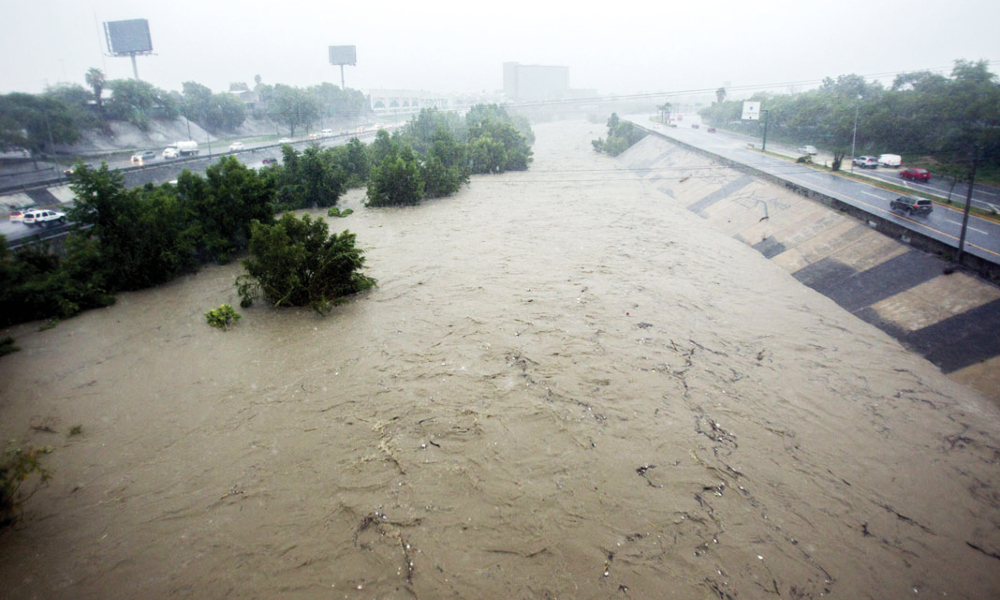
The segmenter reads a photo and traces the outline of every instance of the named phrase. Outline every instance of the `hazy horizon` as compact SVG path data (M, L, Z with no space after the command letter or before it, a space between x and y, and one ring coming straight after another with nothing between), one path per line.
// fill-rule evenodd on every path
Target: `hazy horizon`
M476 7L466 2L382 3L375 10L313 2L291 2L283 6L252 0L233 6L180 0L158 4L120 1L80 2L45 0L11 7L0 27L0 48L11 58L0 86L0 92L39 92L62 81L84 85L84 73L93 66L104 70L109 80L132 77L131 60L107 56L102 21L148 18L155 55L138 57L139 78L167 90L180 90L183 81L195 81L221 92L232 82L252 83L258 73L264 82L308 86L327 81L340 85L340 68L327 64L328 45L357 45L358 65L344 68L347 87L359 89L418 89L442 92L492 92L502 88L502 65L504 61L569 66L570 87L608 94L679 91L806 82L852 73L869 76L927 69L950 69L955 59L1000 61L1000 41L993 30L1000 19L1000 5L978 0L957 7L922 1L888 9L857 1L809 5L783 0L752 5L727 0L674 9L661 3L618 2L601 9L551 7L517 0L498 7Z

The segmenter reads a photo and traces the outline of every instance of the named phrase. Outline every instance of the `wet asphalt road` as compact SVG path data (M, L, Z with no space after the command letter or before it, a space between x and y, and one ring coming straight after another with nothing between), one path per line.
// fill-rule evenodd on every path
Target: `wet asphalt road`
M906 216L890 210L890 203L898 194L871 185L762 154L748 148L746 138L721 132L710 134L704 126L695 129L690 126L701 122L697 115L686 115L678 128L655 127L647 115L632 115L625 118L657 133L717 154L725 158L742 163L795 184L830 196L870 213L895 222L907 228L957 248L960 236L963 215L960 211L937 203L933 212L925 217ZM995 263L1000 263L1000 224L971 215L969 220L965 251Z

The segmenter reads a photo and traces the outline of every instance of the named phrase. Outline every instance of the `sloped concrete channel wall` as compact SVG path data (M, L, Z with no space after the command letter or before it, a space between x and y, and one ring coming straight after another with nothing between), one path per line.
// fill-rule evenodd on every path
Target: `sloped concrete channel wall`
M682 205L722 231L744 242L806 285L828 297L863 320L883 330L942 369L949 377L968 384L1000 403L1000 287L968 273L949 269L952 264L936 253L943 252L939 243L812 191L657 134L648 137L618 157L622 163L655 186L669 202Z
M718 163L739 170L752 176L784 187L792 192L806 197L865 222L871 227L887 236L897 239L914 248L953 259L958 249L859 208L845 203L836 198L815 190L807 188L777 176L688 144L655 131L646 129L650 134L690 151L707 157ZM963 266L977 272L980 276L1000 283L1000 264L990 262L974 255L966 253L963 257Z

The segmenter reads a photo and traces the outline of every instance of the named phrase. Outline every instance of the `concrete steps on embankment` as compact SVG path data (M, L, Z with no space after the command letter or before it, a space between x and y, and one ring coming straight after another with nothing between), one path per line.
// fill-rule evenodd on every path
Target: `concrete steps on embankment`
M951 263L884 235L860 221L775 184L755 178L655 136L649 136L618 157L621 162L660 191L665 201L684 207L702 217L715 228L747 244L807 286L819 291L862 319L882 329L941 368L951 378L971 386L1000 403L1000 287L961 272L951 272Z

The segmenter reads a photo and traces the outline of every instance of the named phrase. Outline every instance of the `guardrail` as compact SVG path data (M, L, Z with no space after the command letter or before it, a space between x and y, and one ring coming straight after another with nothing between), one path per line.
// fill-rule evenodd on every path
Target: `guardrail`
M199 160L211 159L217 156L224 156L278 149L285 145L293 145L315 143L325 140L340 140L355 137L361 138L374 135L377 131L364 131L366 132L337 134L316 139L300 139L280 144L276 143L238 151L225 151L206 155L201 154L164 160L153 164L133 165L115 168L115 171L123 173L137 172L161 168L166 165L182 164ZM23 192L36 189L41 189L61 185L67 182L66 176L58 176L21 184L6 184L0 183L0 195ZM0 178L24 175L33 172L22 172L12 174L0 175ZM46 170L56 171L55 166L48 169L41 169L35 173Z
M952 257L957 253L958 248L847 203L835 197L782 178L776 175L747 164L720 155L669 136L664 133L633 122L637 126L650 133L693 152L706 156L715 161L755 177L769 181L864 222L877 231L920 250L943 256ZM1000 282L1000 264L965 251L963 258L965 266L977 271L985 278Z

